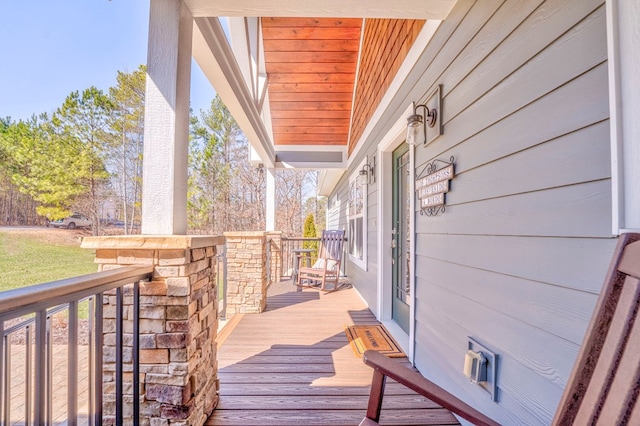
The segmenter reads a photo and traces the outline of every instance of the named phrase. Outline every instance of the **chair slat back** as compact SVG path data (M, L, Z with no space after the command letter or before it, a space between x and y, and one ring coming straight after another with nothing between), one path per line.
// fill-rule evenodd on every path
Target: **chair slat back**
M638 314L640 306L640 234L629 234L621 235L604 285L567 387L557 411L554 421L554 425L592 424L613 425L640 424L640 406L637 401L640 390L640 319Z
M330 258L339 261L341 261L343 251L344 239L344 230L324 230L322 234L321 241L321 247L319 257L322 258Z

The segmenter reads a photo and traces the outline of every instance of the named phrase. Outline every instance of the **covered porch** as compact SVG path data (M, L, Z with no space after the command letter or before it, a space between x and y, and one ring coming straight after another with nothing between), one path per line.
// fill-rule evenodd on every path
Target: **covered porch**
M352 287L346 283L337 292L327 293L312 289L297 291L289 279L269 286L266 311L259 315L239 315L233 318L218 337L218 375L220 382L219 405L205 424L212 425L356 425L364 418L371 382L372 372L353 351L344 332L345 325L358 324L374 324L378 321ZM382 424L427 425L449 425L458 423L451 413L402 386L391 381L387 384L381 420ZM409 364L406 358L397 358L398 362Z
M43 315L38 312L35 322L24 327L28 336L37 335L33 347L15 339L23 335L8 328L5 339L0 339L0 349L8 354L0 371L0 387L7 398L0 400L0 418L4 424L121 424L130 412L134 414L133 424L142 424L138 416L160 411L177 424L239 425L356 425L365 417L374 370L364 364L347 339L345 326L380 324L347 279L343 278L337 291L326 292L311 288L300 289L287 277L267 287L266 306L261 313L238 313L219 323L214 318L219 315L211 302L188 320L205 317L210 330L191 336L174 332L180 327L178 297L162 307L161 287L157 281L124 286L101 294L105 299L104 311L94 317L93 312L102 308L91 303L89 325L78 325L76 296L63 296L34 303L57 303L66 299L76 307L58 305ZM380 424L407 425L459 425L457 419L447 410L390 379L387 383ZM44 285L48 292L64 293L66 288L109 287L141 278L150 279L151 267L129 267ZM151 332L157 319L166 315L173 333ZM38 292L26 292L21 295L26 301L22 309L32 306ZM12 296L0 308L2 315L19 305ZM190 399L182 405L180 396L186 393L196 393L199 404ZM140 334L141 342L131 343L131 327ZM180 373L188 364L196 363L188 378ZM397 357L393 361L411 368L407 357ZM69 321L64 329L53 331L53 323ZM114 298L135 298L133 302L114 302ZM139 309L137 322L128 311ZM45 369L37 367L42 363L51 365ZM216 408L202 412L202 406ZM138 382L130 372L141 376ZM200 411L198 418L187 419ZM198 393L195 388L211 390Z
M151 0L145 136L142 241L95 242L104 271L123 266L154 265L142 287L144 334L159 335L142 341L142 382L128 387L143 390L147 405L141 415L114 407L115 416L179 424L356 424L363 416L370 372L351 352L342 331L345 324L377 320L393 322L391 278L394 264L406 265L407 327L395 330L410 361L425 375L503 423L548 424L566 383L604 274L604 269L617 234L640 227L640 198L636 115L640 106L631 72L638 63L631 53L638 44L631 19L639 10L615 1L574 2L533 1L525 8L518 2L429 1L365 2L311 1L293 6L287 2L176 0ZM252 146L252 159L266 170L268 232L275 226L274 172L279 167L324 169L319 184L320 193L330 196L331 227L360 229L360 243L348 260L354 287L326 295L313 290L293 292L290 284L267 286L266 237L238 245L238 299L257 303L237 311L235 328L216 342L218 312L214 304L218 289L212 261L217 243L211 237L187 238L186 197L190 67L194 57L236 119ZM420 216L414 189L422 169L449 158L457 176L447 202L447 215ZM414 103L435 105L441 124L422 133L425 140L406 148L407 203L395 199L392 183L394 152L405 143L406 117L415 115ZM461 374L463 358L474 335L498 350L502 364L491 397ZM440 425L457 421L449 414L390 384L386 423L424 424L429 417ZM343 18L380 21L374 33L390 32L382 38L354 36L328 58L319 52L343 30ZM377 60L345 63L363 53L359 49L403 36L409 41L389 46ZM404 263L390 260L398 229L407 230ZM391 201L406 208L406 221L400 229L392 217ZM313 40L320 51L302 55L301 39ZM367 178L363 190L357 179L364 172ZM229 28L222 25L222 16L231 17ZM577 51L574 61L562 60Z

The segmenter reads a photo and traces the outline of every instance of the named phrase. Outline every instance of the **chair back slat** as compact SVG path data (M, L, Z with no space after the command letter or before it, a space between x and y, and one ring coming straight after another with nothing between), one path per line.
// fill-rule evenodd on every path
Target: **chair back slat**
M322 234L318 258L317 262L311 267L307 267L299 266L296 280L296 284L300 287L308 287L315 286L319 283L322 290L329 291L334 291L339 288L339 283L344 240L344 230L325 230ZM328 290L327 285L333 283L333 288Z
M624 356L626 347L635 327L633 327L638 304L639 289L636 280L635 286L632 278L627 278L623 286L617 306L606 337L603 349L598 359L591 379L587 388L575 420L579 424L591 424L593 420L599 418L603 410L607 408L611 416L611 405L617 403L608 399L609 394L614 394L613 384L618 382L617 391L620 391L620 373L624 371L619 371Z
M344 237L344 230L323 230L321 241L320 258L330 258L336 260L341 260L343 251Z
M638 303L632 317L630 320L631 324L627 340L619 361L615 368L616 372L608 392L598 419L598 424L615 425L628 424L628 420L635 405L637 400L639 379L638 373L640 368L640 322L637 318L637 309ZM629 286L635 288L635 300L638 300L638 291L640 280L629 277L625 282L625 287Z
M618 268L621 273L632 276L637 278L640 277L640 244L631 244L627 246L623 254ZM633 234L636 235L640 235L640 234Z
M640 424L640 404L636 403L633 408L628 424L631 425L636 425Z
M640 303L640 234L625 234L620 237L600 296L571 376L555 417L553 425L594 424L639 424L630 422L630 418L640 418L640 409L636 403L640 389L640 320L637 320Z

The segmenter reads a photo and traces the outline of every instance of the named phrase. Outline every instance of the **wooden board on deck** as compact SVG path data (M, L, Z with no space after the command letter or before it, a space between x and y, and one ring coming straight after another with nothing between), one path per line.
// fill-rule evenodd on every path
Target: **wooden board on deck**
M233 330L222 330L226 337L218 352L220 391L220 400L217 408L206 424L211 425L354 425L359 423L365 414L372 374L372 370L354 355L344 332L344 325L377 323L375 317L351 287L327 294L313 289L298 291L290 282L271 285L266 311L257 315L244 315L239 322L233 322ZM449 412L402 386L390 380L387 387L381 424L440 425L459 424ZM397 362L408 364L407 358L398 358Z

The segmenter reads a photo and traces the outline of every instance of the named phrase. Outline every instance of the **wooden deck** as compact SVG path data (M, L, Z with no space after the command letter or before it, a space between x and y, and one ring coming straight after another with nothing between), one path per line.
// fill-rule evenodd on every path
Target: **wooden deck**
M267 310L259 315L245 315L235 324L231 324L233 331L220 334L218 355L220 387L220 400L217 409L205 424L212 425L357 425L365 415L372 372L353 351L344 332L344 325L377 323L375 318L353 289L347 287L328 294L310 288L298 293L289 281L272 285L269 292ZM381 424L422 425L450 425L459 423L448 411L393 382L387 384L381 420ZM399 358L398 362L407 362L406 358Z

